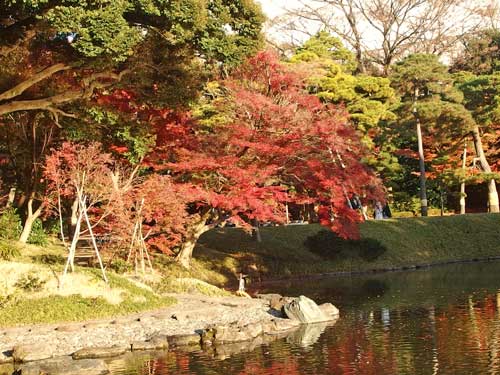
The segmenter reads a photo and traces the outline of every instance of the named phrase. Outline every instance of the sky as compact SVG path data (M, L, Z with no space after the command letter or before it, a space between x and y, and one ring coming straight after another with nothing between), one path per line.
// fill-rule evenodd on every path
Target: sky
M300 4L298 0L255 0L260 3L264 12L270 19L279 15L283 13L283 7L294 7Z

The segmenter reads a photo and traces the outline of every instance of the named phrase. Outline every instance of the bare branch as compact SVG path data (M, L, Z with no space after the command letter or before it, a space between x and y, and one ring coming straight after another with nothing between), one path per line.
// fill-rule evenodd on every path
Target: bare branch
M54 74L58 72L70 69L70 67L64 64L60 63L51 66L44 69L40 72L32 76L28 79L24 81L12 88L0 94L0 101L7 100L16 97L20 95L25 91L39 82L44 80L50 77Z

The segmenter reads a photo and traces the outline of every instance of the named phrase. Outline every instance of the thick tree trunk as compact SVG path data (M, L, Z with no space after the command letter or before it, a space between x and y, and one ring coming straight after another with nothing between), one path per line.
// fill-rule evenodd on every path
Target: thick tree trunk
M475 125L472 131L473 140L476 153L478 159L482 170L487 173L491 173L492 171L484 153L479 128L479 126ZM488 200L489 212L493 212L496 213L500 212L498 195L495 180L491 179L488 183Z
M27 205L28 207L28 214L26 218L22 232L20 236L19 241L23 243L26 243L32 230L33 225L35 221L41 214L43 206L43 204L40 205L37 210L33 212L33 198L30 198Z
M211 228L206 224L206 220L202 219L199 223L193 226L189 232L175 260L184 267L188 269L190 268L190 264L195 246L200 236Z

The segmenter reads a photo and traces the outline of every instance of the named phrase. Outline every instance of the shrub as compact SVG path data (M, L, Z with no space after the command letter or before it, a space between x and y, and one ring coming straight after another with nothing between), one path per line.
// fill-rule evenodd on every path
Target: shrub
M380 241L370 238L355 240L346 240L341 238L333 232L328 230L320 230L319 232L312 236L307 237L304 244L310 251L324 258L329 259L333 258L341 252L351 252L366 261L373 261L388 250Z
M307 237L304 244L311 252L323 257L328 258L333 257L340 252L345 245L346 241L342 239L332 231L323 229L316 233L315 235Z
M123 274L132 270L132 265L124 260L119 258L113 260L108 264L108 268L119 274Z
M17 295L13 294L8 294L4 295L0 294L0 309L5 308L10 305L13 304L15 304L18 300Z
M22 227L21 220L15 209L11 207L4 210L0 216L0 237L6 239L15 240L19 239L21 233Z
M40 219L36 219L33 224L31 233L30 234L28 238L28 243L41 246L46 246L48 243L48 237L43 228L43 225L41 220Z
M66 262L66 258L60 255L54 254L40 254L42 255L37 255L32 257L32 258L34 262L49 265L65 264Z
M21 253L19 247L12 243L7 242L3 241L0 241L0 259L6 260L10 260L16 257L20 256Z
M46 283L46 280L39 278L36 274L32 273L27 273L29 274L24 275L20 278L17 281L14 285L16 287L25 291L30 292L36 292L41 290Z

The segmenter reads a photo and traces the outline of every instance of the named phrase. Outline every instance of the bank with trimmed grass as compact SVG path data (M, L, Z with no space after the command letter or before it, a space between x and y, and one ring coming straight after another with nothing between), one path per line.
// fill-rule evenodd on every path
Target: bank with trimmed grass
M440 217L410 218L370 221L360 224L361 241L347 241L337 238L317 224L264 227L260 228L262 242L257 242L256 238L237 228L216 229L203 235L194 253L195 257L193 268L195 273L216 283L234 282L236 274L241 271L247 273L255 281L327 273L364 272L376 270L388 270L461 261L467 261L500 257L500 214L472 214Z

